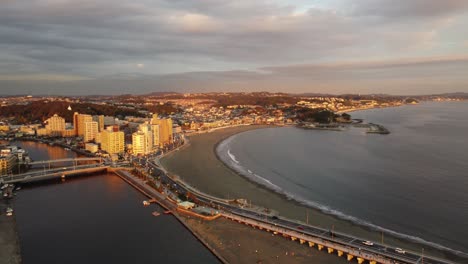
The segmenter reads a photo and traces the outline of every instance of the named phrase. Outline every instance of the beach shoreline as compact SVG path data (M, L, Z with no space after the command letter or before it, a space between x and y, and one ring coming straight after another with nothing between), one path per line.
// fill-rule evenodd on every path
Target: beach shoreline
M327 228L333 227L341 232L355 235L375 241L380 241L382 234L372 229L326 213L316 208L312 208L301 203L290 199L281 194L275 192L258 183L253 182L227 165L220 159L216 150L220 143L237 134L248 131L258 129L271 128L276 126L248 126L250 127L240 129L236 128L230 128L223 130L219 130L213 133L193 136L189 139L196 145L194 153L192 146L184 148L184 151L180 151L167 156L161 160L163 166L172 174L174 174L203 192L219 197L226 198L246 198L254 204L277 211L283 216L305 222L305 211L310 210L310 217L314 220L311 224ZM421 247L417 242L411 241L407 241L401 238L389 236L385 238L386 243L418 251ZM198 168L189 172L179 168L194 165L194 163L200 163L206 165L208 170L205 174L221 172L220 177L204 177L214 180L210 182L198 173ZM444 251L433 249L426 249L426 253L440 257L452 259L454 256L450 253ZM228 184L223 186L222 181L218 180L224 176L230 179L234 176L242 179L243 184ZM196 159L191 161L183 157L183 152L188 152ZM206 152L211 152L212 157L204 158L208 153ZM201 145L204 145L205 150L201 151ZM233 194L243 194L232 197ZM268 202L265 200L271 200L274 202Z

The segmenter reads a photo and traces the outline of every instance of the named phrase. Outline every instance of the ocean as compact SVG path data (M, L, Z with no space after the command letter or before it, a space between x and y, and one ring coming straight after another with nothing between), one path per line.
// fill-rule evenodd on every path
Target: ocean
M389 135L366 134L363 128L350 128L345 131L330 131L308 130L291 127L253 130L234 135L219 144L216 151L225 164L250 180L300 203L351 222L429 246L455 253L468 252L468 135L468 102L426 102L418 105L410 105L393 108L375 109L351 113L352 117L383 125L391 131Z

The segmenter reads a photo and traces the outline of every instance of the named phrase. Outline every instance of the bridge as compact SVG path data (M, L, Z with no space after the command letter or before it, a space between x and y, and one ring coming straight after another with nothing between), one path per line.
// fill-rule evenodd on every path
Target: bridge
M0 178L0 182L7 184L11 184L24 183L57 178L64 178L68 176L73 175L91 173L107 170L109 166L99 163L95 163L93 164L89 164L58 168L47 169L41 170L37 170L26 173L8 176L4 176Z
M103 160L101 157L92 157L90 158L69 158L61 159L49 160L45 160L29 162L28 165L41 165L48 164L50 168L51 163L52 164L57 163L64 163L71 162L71 163L76 165L80 162L96 161L102 164Z

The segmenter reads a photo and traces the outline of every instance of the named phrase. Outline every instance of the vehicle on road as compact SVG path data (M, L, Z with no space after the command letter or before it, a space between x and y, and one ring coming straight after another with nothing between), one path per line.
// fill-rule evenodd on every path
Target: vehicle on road
M396 252L401 254L405 254L406 252L406 251L400 248L396 248L395 251Z
M362 244L370 246L373 246L374 245L373 242L369 241L363 241Z

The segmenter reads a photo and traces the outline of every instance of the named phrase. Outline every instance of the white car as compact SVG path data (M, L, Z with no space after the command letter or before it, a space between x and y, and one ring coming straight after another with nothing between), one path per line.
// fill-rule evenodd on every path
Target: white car
M405 254L406 252L406 251L400 248L396 248L395 251L396 252L401 254Z
M362 244L370 246L373 246L373 242L369 241L365 241L363 242L362 243Z

